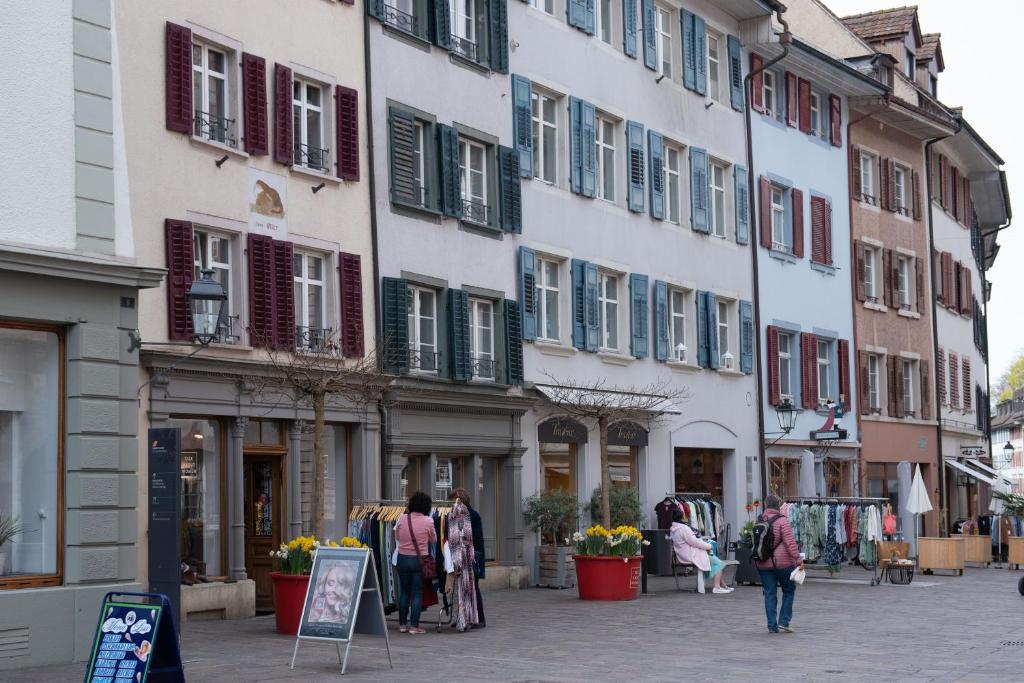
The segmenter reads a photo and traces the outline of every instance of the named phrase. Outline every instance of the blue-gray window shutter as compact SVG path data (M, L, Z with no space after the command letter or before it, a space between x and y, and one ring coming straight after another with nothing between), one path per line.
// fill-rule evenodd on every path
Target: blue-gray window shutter
M740 301L739 306L740 328L740 371L746 374L752 374L753 368L754 340L753 309L751 301Z
M503 303L503 316L505 324L505 375L507 384L522 384L524 377L523 348L523 339L519 305L514 301L505 299Z
M450 367L451 379L461 381L468 381L472 376L472 361L470 353L469 298L466 291L455 289L448 289L448 310L450 357Z
M749 181L747 170L743 167L737 165L733 167L734 173L735 203L736 233L736 244L745 245L749 243L750 235L750 204Z
M694 14L683 8L680 13L681 30L682 34L683 82L685 88L696 91L697 75L697 56L694 31Z
M440 47L446 49L451 49L452 45L452 28L450 22L450 15L449 2L452 0L433 0L434 14L434 43Z
M631 320L631 354L637 358L646 358L649 353L649 315L648 276L641 274L634 273L630 275Z
M408 284L405 279L384 277L382 296L382 323L384 350L384 367L389 372L397 373L407 370L409 362L408 339Z
M586 351L597 351L600 344L600 319L598 291L599 287L599 275L597 265L588 261L585 265L585 288L586 304L585 308L586 338Z
M535 340L537 335L536 267L536 255L534 250L520 245L519 252L519 305L521 314L522 336L525 340Z
M703 148L689 147L690 175L691 225L694 231L706 233L710 233L708 202L708 154Z
M595 26L594 11L594 0L567 0L567 22L571 25L589 34L593 34Z
M391 107L389 111L389 157L391 201L398 203L415 206L421 206L420 186L415 177L414 149L415 131L415 119L409 112Z
M636 0L622 0L623 22L623 50L626 55L631 57L636 58L637 54L637 4Z
M521 181L518 166L518 154L511 148L503 146L498 146L498 166L500 197L500 226L503 231L517 234L522 232Z
M508 73L509 60L508 55L508 42L507 0L489 0L488 6L490 27L489 43L490 59L490 68L494 71L501 73Z
M570 118L570 188L573 193L582 194L582 178L583 156L581 131L582 127L581 114L581 100L570 96L569 100Z
M698 291L696 296L697 314L698 363L700 367L706 368L710 368L708 337L708 309L707 292Z
M441 196L440 209L446 216L461 217L463 212L462 206L460 181L458 131L453 127L442 124L437 124L437 130L440 168L441 172Z
M695 90L702 95L706 95L707 91L707 54L705 24L704 19L698 15L693 15L693 28L695 59L696 83Z
M585 278L586 262L578 259L572 259L571 263L572 289L573 294L572 305L572 342L574 347L582 350L586 348L586 293Z
M513 108L513 135L516 151L519 157L519 172L522 177L532 177L533 173L532 104L532 85L530 80L518 75L512 75L511 80Z
M717 297L712 293L705 291L707 320L707 341L709 360L709 367L716 370L719 366L718 329L717 304Z
M644 211L644 200L645 188L644 177L645 173L644 152L643 125L634 121L628 121L626 126L628 155L628 184L627 203L630 211L639 212Z
M670 315L669 306L669 291L668 284L663 281L655 281L654 314L654 325L655 359L662 361L666 361L670 359L669 319Z
M727 39L729 60L729 76L731 100L731 105L734 110L742 112L744 109L744 96L741 45L740 40L735 36L729 35Z
M649 171L650 179L649 185L650 191L650 216L659 219L665 219L664 175L663 169L664 161L664 147L663 138L661 134L649 129L648 134Z
M587 197L596 197L596 109L592 104L577 98L570 98L571 120L571 151L572 158L570 183L572 191Z
M641 0L642 24L642 28L644 48L644 63L646 67L652 70L657 70L657 46L656 42L657 38L655 31L655 9L654 0Z
M585 30L589 35L594 35L596 31L596 21L595 0L587 0L586 7L587 16L586 19L586 26Z

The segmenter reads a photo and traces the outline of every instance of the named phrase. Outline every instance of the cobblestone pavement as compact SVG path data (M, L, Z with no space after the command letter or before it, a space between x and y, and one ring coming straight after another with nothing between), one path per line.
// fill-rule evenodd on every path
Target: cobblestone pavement
M1021 573L998 569L969 569L964 576L917 576L911 586L867 586L869 572L851 567L840 580L809 580L797 593L794 623L795 635L767 633L760 588L740 586L730 596L676 592L671 578L651 578L651 593L631 603L583 603L573 592L543 589L485 594L489 628L464 634L448 632L414 636L397 633L397 622L389 622L395 669L388 670L382 639L356 636L350 657L347 679L382 681L512 681L520 682L657 680L668 681L901 681L905 683L957 681L1005 683L1024 680L1024 599L1016 590ZM302 642L295 671L288 668L294 639L274 634L272 616L240 621L197 622L187 626L183 635L183 654L188 682L325 681L340 679L335 650L329 643ZM44 683L81 680L84 664L0 673L0 679ZM776 660L768 672L759 663Z

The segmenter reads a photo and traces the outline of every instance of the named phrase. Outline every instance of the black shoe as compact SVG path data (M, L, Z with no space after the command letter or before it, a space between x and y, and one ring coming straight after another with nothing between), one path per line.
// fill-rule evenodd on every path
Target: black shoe
M475 629L481 629L486 628L486 623L484 622L480 622L482 623L472 624L471 623L470 628Z

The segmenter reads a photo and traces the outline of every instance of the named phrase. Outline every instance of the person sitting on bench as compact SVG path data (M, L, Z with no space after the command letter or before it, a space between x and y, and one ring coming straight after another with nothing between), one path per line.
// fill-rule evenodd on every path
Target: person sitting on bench
M685 523L683 514L681 510L675 509L673 513L673 521L669 532L676 561L682 564L691 564L704 573L697 578L714 578L713 594L726 594L734 590L724 585L722 569L726 566L724 562L711 552L713 546L698 537L691 527ZM698 581L698 593L705 593L703 581Z

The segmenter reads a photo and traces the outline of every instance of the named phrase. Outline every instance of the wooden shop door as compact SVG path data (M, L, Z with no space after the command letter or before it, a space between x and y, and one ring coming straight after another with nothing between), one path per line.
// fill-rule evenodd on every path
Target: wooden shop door
M245 564L248 577L255 581L256 610L263 612L273 611L273 586L270 574L274 569L274 562L269 553L282 543L282 485L281 467L284 459L279 456L246 454L244 459L245 533Z

